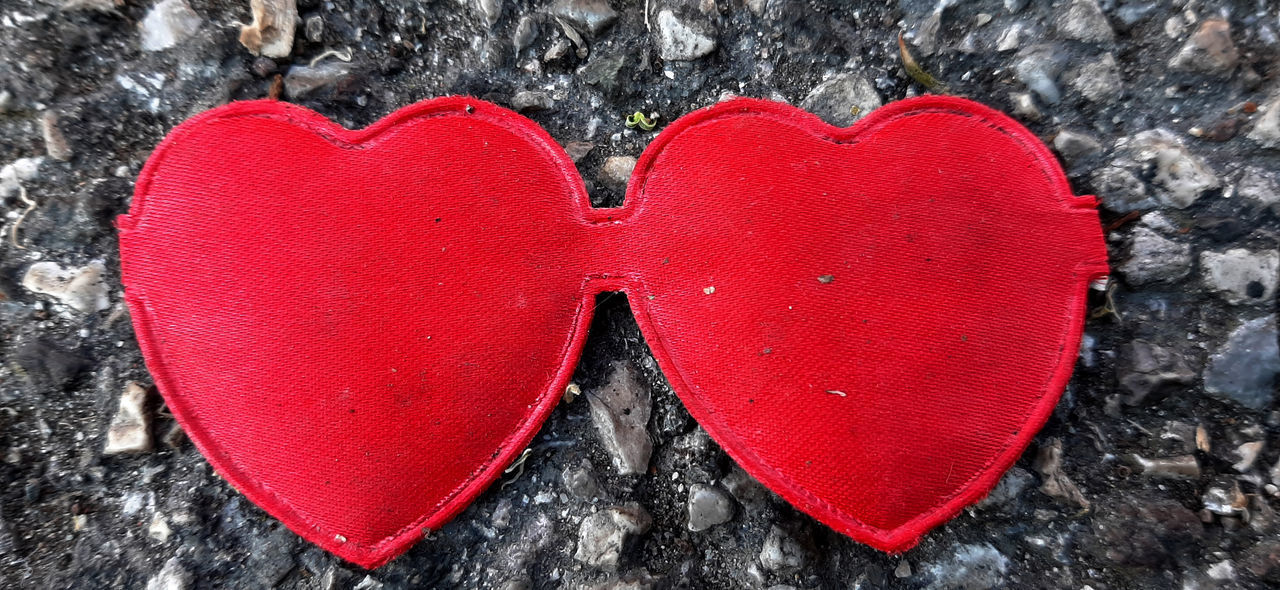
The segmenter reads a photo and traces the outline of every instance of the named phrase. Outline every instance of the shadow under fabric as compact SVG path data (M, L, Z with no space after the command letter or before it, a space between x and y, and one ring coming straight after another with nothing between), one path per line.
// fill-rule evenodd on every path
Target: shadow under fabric
M118 220L126 298L148 367L168 406L198 448L233 486L300 535L351 562L370 568L383 564L462 510L521 453L562 396L583 345L597 292L624 290L659 366L694 418L745 470L795 506L843 534L885 551L906 551L927 531L986 494L1046 421L1071 373L1083 325L1088 283L1107 274L1106 251L1093 197L1074 197L1056 160L1030 132L1000 113L961 98L921 97L879 108L850 129L838 129L785 104L739 98L691 113L668 126L642 154L621 208L592 209L574 164L541 128L515 113L472 98L450 96L405 107L365 130L346 131L308 109L273 101L238 102L198 115L172 131L152 155L138 181L131 212Z

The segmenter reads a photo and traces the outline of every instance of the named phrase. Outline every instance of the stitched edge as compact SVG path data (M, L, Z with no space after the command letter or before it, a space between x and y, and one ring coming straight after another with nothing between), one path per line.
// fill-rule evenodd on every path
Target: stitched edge
M532 121L490 103L465 97L442 97L405 106L363 130L350 131L307 108L270 100L232 103L197 115L178 126L158 145L139 176L129 214L117 218L121 252L121 275L131 319L150 374L175 418L200 451L229 484L302 537L343 558L371 570L404 552L421 538L423 529L435 529L452 519L501 475L501 471L532 439L558 402L577 364L587 334L593 308L589 304L595 293L589 292L586 281L566 339L559 356L564 360L544 391L513 432L497 447L497 455L479 466L435 506L394 533L371 544L336 541L338 533L316 523L313 518L259 480L247 474L239 462L198 423L195 414L182 402L185 398L165 365L162 341L153 334L154 313L140 289L129 290L131 241L141 238L151 180L162 167L169 148L201 126L235 118L258 117L281 121L313 132L342 149L365 149L379 144L382 137L415 120L447 116L479 117L543 150L551 165L556 167L579 202L588 202L584 185L574 165L555 141Z
M984 498L1030 443L1051 414L1074 369L1074 360L1084 328L1085 301L1090 281L1108 274L1106 261L1087 260L1072 269L1077 285L1075 294L1066 302L1067 329L1058 342L1061 352L1036 402L1023 417L1023 425L987 463L951 494L906 522L889 530L869 525L837 508L781 474L757 455L751 446L732 433L717 414L704 405L699 390L692 385L667 350L662 328L650 313L650 302L640 292L637 321L663 372L676 377L671 384L691 413L742 467L772 490L779 491L808 514L859 541L892 554L913 548L925 533L955 516L964 507ZM735 116L764 116L835 143L852 144L869 137L891 123L921 114L944 113L978 119L982 124L1014 140L1039 166L1066 210L1092 209L1097 203L1093 197L1075 197L1057 161L1033 134L1005 115L972 101L953 97L924 96L892 103L875 111L849 128L834 128L809 113L789 105L756 99L734 99L688 114L670 125L643 153L627 189L627 200L643 201L648 174L667 145L686 129Z

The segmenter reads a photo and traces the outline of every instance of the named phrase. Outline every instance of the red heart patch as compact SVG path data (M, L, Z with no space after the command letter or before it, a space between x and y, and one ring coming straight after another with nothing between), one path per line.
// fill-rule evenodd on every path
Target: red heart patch
M465 507L526 445L563 392L581 348L596 292L625 290L656 359L691 412L743 467L795 505L854 538L885 550L900 550L986 492L1042 426L1069 376L1079 339L1088 281L1106 273L1105 250L1092 199L1073 197L1056 162L1030 133L1002 115L965 100L930 97L889 105L844 131L788 106L753 100L732 101L685 116L661 134L640 159L624 208L592 210L572 162L540 128L515 114L472 98L438 99L407 107L363 131L345 131L307 109L270 101L237 103L200 115L176 129L155 152L138 182L132 212L120 220L123 275L139 341L158 388L196 445L235 487L302 536L363 567L379 566Z

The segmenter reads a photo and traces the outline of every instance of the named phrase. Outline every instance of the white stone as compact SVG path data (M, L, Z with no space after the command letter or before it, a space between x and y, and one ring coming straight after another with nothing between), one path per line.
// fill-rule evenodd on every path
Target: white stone
M1213 291L1218 293L1231 304L1238 304L1270 301L1275 293L1277 282L1277 274L1280 270L1280 253L1274 250L1255 252L1240 248L1220 252L1207 251L1200 254L1200 264L1204 282Z
M176 556L167 561L159 573L149 579L146 586L146 590L186 590L191 587L193 579L191 573L184 568Z
M1071 0L1070 4L1058 17L1055 22L1056 28L1064 37L1081 41L1098 43L1114 41L1114 32L1108 20L1096 0Z
M0 198L7 198L16 193L23 182L35 179L38 175L38 169L44 158L39 156L32 158L20 158L0 168Z
M1280 148L1280 93L1263 105L1263 113L1247 136L1251 140L1267 148Z
M802 108L818 116L831 125L842 127L847 127L882 105L882 100L872 83L862 75L854 73L840 73L828 79L812 89L801 104Z
M1123 88L1123 82L1118 65L1112 54L1107 53L1097 60L1085 64L1077 68L1070 73L1070 86L1076 90L1088 100L1096 102L1105 102L1117 96Z
M664 60L673 61L691 61L705 56L714 51L717 45L716 40L678 19L671 10L663 10L658 13L656 20L658 48L660 57Z
M624 545L629 537L647 532L652 524L652 517L641 507L637 505L609 507L582 520L577 548L574 554L574 558L587 564L605 569L612 570L617 568Z
M1166 205L1181 209L1190 206L1205 192L1220 186L1220 181L1212 169L1199 158L1191 154L1177 135L1165 129L1154 129L1139 133L1118 143L1132 160L1140 164L1154 163L1156 170L1154 182L1160 190L1156 190L1156 198Z
M52 261L44 261L31 264L24 276L22 285L30 291L51 296L76 311L90 313L104 310L110 307L109 288L103 278L105 266L101 260L95 260L86 266L78 268L64 268Z
M653 447L646 427L652 410L651 396L646 386L638 380L632 367L623 361L616 364L606 384L588 397L592 418L601 441L619 474L639 474L647 471Z
M687 506L688 518L687 526L690 531L698 532L726 522L732 519L734 512L734 502L731 496L720 487L702 484L695 484L690 488Z
M202 21L199 15L183 0L163 0L153 6L139 25L142 49L148 51L159 51L171 48L193 35L199 28Z
M297 16L296 0L250 0L252 23L242 26L239 39L242 45L255 55L277 58L287 57L291 52Z
M113 418L107 434L107 442L103 452L107 455L130 453L149 452L152 448L152 440L150 432L150 418L146 410L147 392L142 386L134 382L129 382L120 398L118 410Z
M602 165L597 178L604 183L616 187L625 187L627 184L634 170L637 160L636 158L629 156L612 156L605 159Z
M1246 167L1236 187L1236 194L1260 206L1274 208L1280 204L1280 182L1274 172L1258 167Z
M168 541L171 535L172 531L166 519L163 514L156 512L148 528L148 537L162 544Z
M1118 267L1125 278L1131 285L1141 285L1158 281L1175 281L1190 274L1192 260L1190 246L1186 244L1180 244L1164 237L1149 228L1138 226L1133 231L1129 258Z

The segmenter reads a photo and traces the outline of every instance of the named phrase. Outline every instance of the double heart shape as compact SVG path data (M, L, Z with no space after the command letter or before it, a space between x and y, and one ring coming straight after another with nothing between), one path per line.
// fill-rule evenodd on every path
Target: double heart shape
M593 209L572 161L541 128L512 112L475 99L455 97L418 102L361 131L345 130L307 109L271 100L234 103L197 116L174 130L155 151L138 181L131 213L118 220L126 297L148 366L169 407L201 452L231 484L303 537L365 568L383 564L465 507L525 448L563 393L583 345L596 293L623 290L660 367L695 419L744 469L798 508L855 539L887 551L902 551L995 485L1049 415L1073 368L1090 280L1106 274L1106 252L1092 197L1074 197L1057 162L1031 133L998 112L959 98L923 97L887 105L848 129L834 128L791 106L741 98L691 113L664 129L641 156L621 208Z

